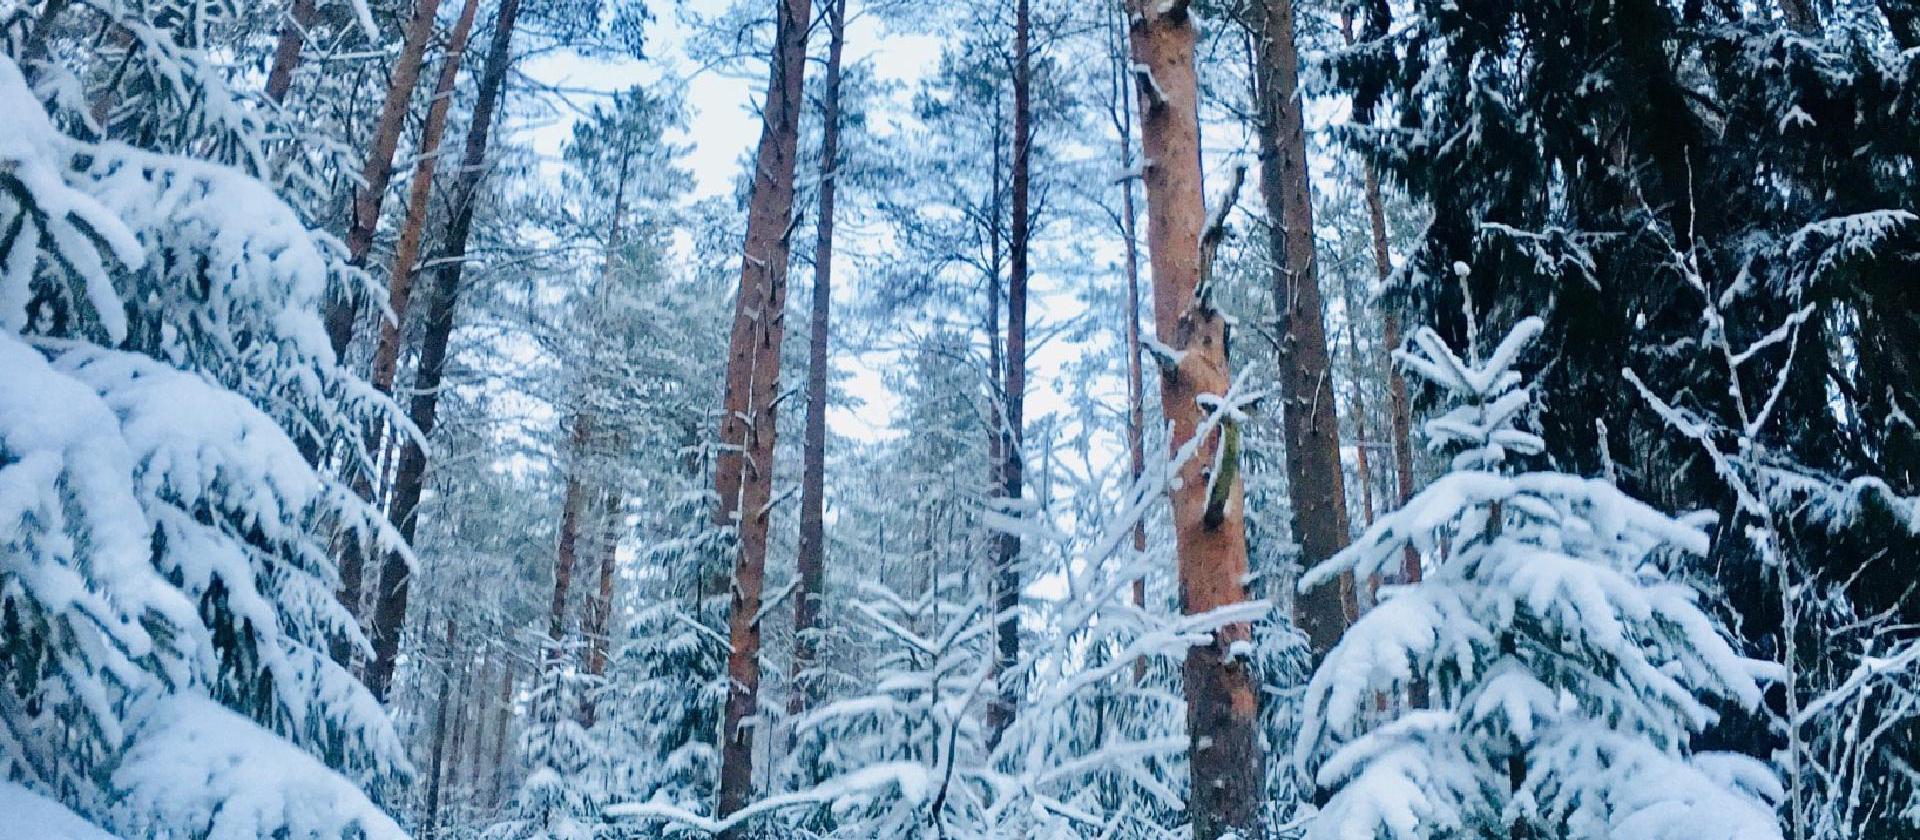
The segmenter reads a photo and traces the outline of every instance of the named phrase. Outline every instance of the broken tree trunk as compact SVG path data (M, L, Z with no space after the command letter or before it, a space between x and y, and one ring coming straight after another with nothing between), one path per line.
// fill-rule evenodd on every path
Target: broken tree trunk
M1152 272L1154 321L1157 340L1174 351L1175 359L1163 359L1160 390L1164 414L1171 426L1170 448L1176 453L1193 441L1197 449L1181 466L1170 492L1182 610L1190 616L1246 601L1247 556L1243 499L1231 426L1220 426L1196 442L1209 415L1199 400L1224 397L1231 385L1226 318L1199 291L1205 271L1202 242L1205 215L1198 124L1198 83L1194 55L1196 31L1185 2L1131 0L1130 38L1137 85L1143 159L1154 162L1144 172L1147 201L1147 241ZM1251 642L1251 626L1235 621L1216 630L1210 643L1189 647L1183 673L1188 712L1191 817L1196 840L1213 840L1231 834L1248 839L1261 837L1258 817L1264 778L1257 728L1258 696L1248 660L1235 649ZM1222 445L1221 476L1210 474Z
M807 31L811 21L811 0L778 0L777 27L751 193L739 291L730 343L716 485L716 524L736 529L737 552L729 612L729 689L723 724L718 814L722 819L746 806L752 798L753 749L760 677L760 619L773 479L780 364L800 113L802 106ZM738 827L722 837L745 837Z

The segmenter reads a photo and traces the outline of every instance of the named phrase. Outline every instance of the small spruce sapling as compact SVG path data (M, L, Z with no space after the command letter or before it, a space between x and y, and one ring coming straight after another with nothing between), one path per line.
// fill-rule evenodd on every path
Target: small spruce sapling
M1515 467L1508 456L1538 454L1542 439L1520 427L1533 399L1513 363L1543 328L1540 319L1527 318L1481 360L1470 329L1468 358L1460 359L1432 329L1422 329L1398 361L1451 396L1456 407L1425 425L1432 447L1453 452L1450 471L1301 581L1303 591L1351 572L1358 578L1393 574L1410 545L1428 567L1421 583L1383 590L1381 603L1357 622L1320 666L1307 689L1296 761L1330 797L1309 825L1308 838L1488 836L1578 838L1616 837L1751 840L1781 837L1773 806L1780 787L1771 770L1747 757L1691 751L1691 737L1716 719L1708 699L1753 706L1760 701L1756 664L1736 655L1723 632L1697 607L1695 590L1666 578L1659 560L1676 552L1704 553L1707 534L1628 497L1608 481ZM1416 684L1428 687L1429 708L1407 708L1381 723L1376 697L1405 697Z

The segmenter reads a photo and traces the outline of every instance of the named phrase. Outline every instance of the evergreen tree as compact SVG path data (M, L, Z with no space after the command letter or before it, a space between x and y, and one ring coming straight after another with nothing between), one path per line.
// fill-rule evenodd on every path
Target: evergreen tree
M1780 795L1779 782L1766 766L1741 756L1694 751L1691 741L1717 717L1709 704L1718 698L1750 708L1760 702L1754 663L1739 657L1688 587L1670 580L1664 568L1675 552L1704 553L1709 540L1696 525L1658 513L1601 479L1521 469L1518 460L1542 452L1542 438L1522 428L1534 398L1512 366L1545 323L1525 318L1483 359L1469 320L1468 357L1461 359L1432 330L1420 330L1403 364L1450 395L1456 407L1426 424L1432 445L1452 452L1451 470L1373 526L1350 548L1306 575L1302 587L1323 585L1347 570L1361 578L1395 569L1406 546L1418 550L1428 568L1419 584L1387 589L1316 672L1307 690L1297 758L1331 798L1309 826L1309 837L1391 836L1397 838L1456 836L1746 838L1783 836L1769 800ZM1425 684L1430 704L1375 722L1377 698L1400 696L1416 683Z

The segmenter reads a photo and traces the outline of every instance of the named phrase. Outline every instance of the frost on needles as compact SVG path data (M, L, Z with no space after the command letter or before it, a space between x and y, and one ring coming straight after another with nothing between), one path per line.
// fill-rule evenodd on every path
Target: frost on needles
M1432 329L1422 329L1398 361L1439 388L1455 407L1425 425L1431 448L1452 453L1451 470L1301 580L1303 591L1351 571L1358 580L1393 573L1410 547L1427 570L1419 583L1382 589L1380 604L1360 618L1315 673L1308 687L1295 760L1331 798L1307 826L1311 840L1474 836L1702 840L1760 840L1782 836L1772 804L1781 794L1771 769L1745 756L1693 751L1690 739L1715 721L1714 702L1756 706L1761 665L1737 656L1723 631L1699 608L1695 590L1667 578L1665 560L1708 549L1706 532L1626 496L1608 481L1516 467L1509 458L1541 453L1541 439L1523 428L1533 398L1513 364L1544 325L1523 319L1483 360L1472 346L1463 360ZM1424 709L1405 700L1425 694Z

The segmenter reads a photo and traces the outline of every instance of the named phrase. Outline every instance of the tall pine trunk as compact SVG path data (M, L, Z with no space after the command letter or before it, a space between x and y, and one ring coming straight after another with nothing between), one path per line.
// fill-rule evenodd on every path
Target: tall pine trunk
M1006 352L1003 394L1001 496L1015 522L1025 520L1021 509L1024 479L1024 398L1026 379L1026 316L1030 267L1031 97L1030 0L1016 0L1014 38L1012 155L1010 194L1009 278L1007 286ZM1022 581L1018 565L1022 541L1018 532L1009 531L999 534L995 574L995 591L998 695L989 709L989 745L995 745L1016 716L1019 699L1019 609Z
M1176 358L1161 358L1161 395L1164 414L1171 425L1170 448L1177 453L1198 435L1207 416L1199 398L1224 396L1231 384L1226 317L1198 292L1205 270L1202 241L1205 214L1198 121L1198 84L1194 55L1196 31L1185 3L1132 0L1130 37L1140 105L1142 156L1154 163L1144 172L1147 200L1147 241L1152 272L1154 321L1157 340L1176 351ZM1234 645L1251 642L1251 626L1238 621L1218 629L1210 643L1189 648L1183 670L1188 713L1191 818L1196 840L1215 840L1230 833L1257 839L1264 764L1257 733L1258 697L1247 658L1233 655ZM1237 432L1222 425L1197 442L1197 451L1180 467L1177 484L1170 490L1182 610L1190 616L1245 601L1248 565L1243 494L1234 451ZM1209 475L1223 444L1222 476Z
M565 632L566 609L576 562L582 518L588 514L584 509L588 504L587 469L591 439L591 416L583 412L573 418L569 444L572 461L568 468L568 477L564 493L554 566L554 583L550 600L548 638L557 646L550 652L550 665L561 660L558 644Z
M477 0L467 0L452 32L422 134L401 240L390 278L390 303L395 321L402 324L412 281L412 265L417 259L434 169L458 70L477 7ZM368 179L367 190L356 195L349 258L354 265L365 265L407 106L417 79L426 39L416 28L430 32L436 0L421 0L424 17L415 16L396 67L363 176ZM357 619L361 616L366 546L351 534L340 543L340 600ZM399 333L397 325L383 323L382 342L376 352L372 384L382 393L391 394ZM343 353L351 339L354 309L350 301L337 301L328 315L328 329L336 353ZM373 477L358 469L350 483L357 494L370 501L375 498ZM376 460L384 442L384 429L377 425L366 434L366 457ZM337 645L333 657L344 666L352 656L352 650ZM289 46L283 31L280 49L292 49L297 60L298 44Z
M398 361L400 340L422 246L434 179L458 73L477 11L478 0L464 0L459 16L450 35L421 134L402 227L390 272L388 305L392 313L391 319L383 319L372 367L372 385L383 393L391 393Z
M430 38L440 0L416 0L400 51L390 72L387 91L362 170L363 185L355 194L346 241L348 262L355 266L364 266L372 247L396 152L413 92L418 82L425 51ZM335 355L343 355L352 340L357 312L357 303L350 299L335 299L326 313L326 327Z
M820 184L809 341L809 362L806 397L799 541L797 556L797 587L794 593L794 643L791 676L793 684L788 701L788 715L798 718L810 706L812 688L807 681L817 656L816 634L824 591L824 476L826 449L826 415L835 203L839 170L839 115L842 59L845 39L846 0L827 0L829 45L823 99L822 179Z
M623 500L617 493L605 493L600 502L598 539L591 545L596 553L597 584L594 595L589 599L584 630L588 645L586 671L590 676L601 677L606 673L612 641L618 542L622 521ZM597 717L598 696L591 694L583 700L582 722L591 729Z
M268 99L275 104L283 103L290 88L293 74L301 59L307 31L317 19L317 0L292 0L287 13L287 17L277 38L276 47L265 90Z
M1116 77L1112 115L1120 143L1121 185L1121 207L1118 225L1123 242L1124 306L1124 336L1128 361L1127 441L1131 479L1137 483L1145 472L1144 433L1145 429L1144 384L1140 321L1139 264L1137 224L1134 190L1133 109L1126 82L1130 63L1126 51L1124 10L1117 10L1120 23L1112 53ZM1147 546L1145 521L1136 521L1132 529L1132 547L1136 556L1144 556ZM1135 607L1144 608L1146 601L1146 580L1143 575L1132 582L1132 599ZM1133 679L1137 684L1145 679L1148 659L1141 655L1134 662Z
M723 725L718 813L723 819L751 801L754 733L750 721L757 713L760 672L760 618L772 490L780 366L798 134L811 0L777 0L777 25L749 210L740 284L730 345L716 484L716 524L736 527L737 554L729 610L729 687ZM739 828L725 836L745 837Z
M1250 7L1259 50L1254 71L1259 110L1257 125L1262 159L1261 188L1269 217L1271 250L1274 257L1272 292L1279 320L1279 369L1286 465L1295 539L1301 548L1301 568L1311 568L1344 548L1350 540L1332 375L1314 252L1313 222L1291 0L1261 0ZM1308 635L1312 651L1322 656L1333 647L1352 618L1355 608L1351 575L1337 587L1324 587L1296 596L1295 623Z
M511 40L521 0L501 0L454 193L456 207L445 241L445 256L430 295L409 417L423 437L431 434L436 419L439 395L480 184L484 179L489 138L511 59ZM406 619L411 573L403 557L390 551L383 560L372 629L375 658L368 668L365 681L376 698L386 700ZM389 517L408 543L412 542L417 526L416 513L426 478L427 456L419 440L405 440L396 471Z

